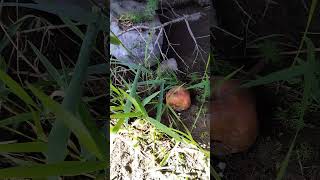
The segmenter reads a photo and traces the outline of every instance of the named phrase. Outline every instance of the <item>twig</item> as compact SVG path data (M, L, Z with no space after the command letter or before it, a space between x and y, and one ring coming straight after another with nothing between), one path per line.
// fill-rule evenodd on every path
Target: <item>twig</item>
M213 25L213 27L231 36L241 41L244 39L240 37L235 35L230 32L226 31L226 30L219 27L215 25Z
M31 64L23 54L22 51L21 53L17 46L13 41L8 33L1 22L0 21L0 25L5 34L13 46L16 50L19 56L22 57L22 58L35 72L40 74L39 70Z
M67 25L63 24L65 25L54 25L44 26L37 28L26 30L19 32L22 34L30 33L39 31L44 30L52 30L57 29L68 28L71 26ZM73 25L77 26L82 25L81 23L76 23Z

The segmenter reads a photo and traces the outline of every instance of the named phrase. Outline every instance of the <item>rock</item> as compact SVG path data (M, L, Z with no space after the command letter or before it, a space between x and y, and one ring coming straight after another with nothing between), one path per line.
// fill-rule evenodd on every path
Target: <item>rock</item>
M167 72L171 72L178 71L177 63L175 59L174 58L170 58L170 59L162 61L159 66L157 71L158 71L159 74Z
M215 141L213 147L213 154L222 155L244 151L245 151L255 142L258 132L258 126L255 102L252 95L248 89L239 89L240 82L236 80L228 80L224 82L220 86L218 77L212 81L213 92L212 97L213 99L211 103L211 139Z
M163 7L170 7L185 6L189 4L195 4L202 7L208 6L212 3L211 2L210 0L159 0L159 5Z
M219 162L217 166L222 170L224 170L226 167L226 163L222 162Z
M132 24L134 23L128 20L126 25L118 19L129 13L133 13L144 12L146 6L146 2L139 2L131 0L112 0L110 8L110 29L118 38L122 42L123 46L110 44L110 54L116 58L122 63L137 64L142 64L148 67L154 65L159 62L160 52L161 46L162 48L163 35L159 29L155 29L153 28L161 25L158 17L156 14L151 21Z

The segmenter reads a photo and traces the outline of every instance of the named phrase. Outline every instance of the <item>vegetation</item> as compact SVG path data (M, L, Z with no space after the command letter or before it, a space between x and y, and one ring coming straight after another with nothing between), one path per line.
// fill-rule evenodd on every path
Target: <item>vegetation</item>
M141 12L129 12L122 17L122 18L127 19L131 22L134 23L139 23L148 21L152 21L154 18L156 14L156 10L158 9L158 0L148 0L146 6L145 10Z
M106 19L101 9L95 8L91 11L79 10L78 15L71 11L65 11L63 7L55 5L48 1L39 1L38 4L8 3L1 2L2 13L1 28L2 34L0 43L1 49L1 68L0 72L1 102L1 126L2 130L0 150L1 154L1 164L0 175L1 179L11 178L58 179L59 176L74 176L79 175L89 178L103 179L107 174L108 150L105 128L95 125L100 123L106 126L106 121L102 119L98 112L93 118L91 111L95 109L89 108L90 104L100 98L105 96L106 92L97 96L87 92L87 87L84 87L84 83L92 83L92 77L100 78L106 75L106 61L96 65L90 62L92 54L98 54L99 58L104 55L95 46L97 37L101 32L106 31L105 26ZM61 28L67 28L72 35L69 41L75 42L75 50L79 48L78 55L70 53L64 56L64 47L55 44L51 36L56 35L66 38L68 37ZM39 10L55 14L54 18L64 22L63 25L52 24L44 18ZM33 15L27 15L19 6L33 9ZM85 33L70 19L79 21L85 29ZM48 46L54 47L62 51L48 50ZM36 40L37 35L43 35L40 42ZM17 34L26 33L25 39ZM11 18L15 19L14 23L7 20ZM17 55L12 59L10 52ZM56 58L52 55L56 53L60 54ZM37 34L36 36L31 36L30 32ZM22 10L23 17L19 16ZM61 30L59 34L55 29ZM23 46L29 50L23 50Z
M208 59L205 73L200 75L196 73L190 74L186 77L187 81L181 79L174 73L155 73L150 69L140 66L125 66L114 59L108 59L109 52L103 53L100 42L101 38L109 39L109 34L106 30L108 20L103 9L95 8L91 11L68 11L47 1L37 1L39 4L1 3L0 7L4 9L1 13L8 13L10 18L1 20L0 55L0 126L2 130L0 148L0 178L45 178L56 179L60 176L71 176L95 179L102 179L108 176L109 153L107 136L109 123L105 120L110 118L110 136L125 132L138 144L152 144L150 152L156 157L157 163L163 166L168 164L173 154L183 150L177 146L183 144L189 145L209 158L211 153L193 138L191 130L184 125L180 115L164 103L165 93L173 86L180 85L197 92L195 98L199 107L194 124L200 116L209 112L205 107L210 97L210 75L223 75L226 79L234 77L246 79L242 86L249 88L260 86L276 88L284 85L290 93L283 97L279 107L273 112L273 118L279 120L286 133L293 135L291 141L280 148L285 153L276 160L282 163L277 167L273 167L277 171L276 179L284 179L290 161L296 160L301 164L312 161L313 157L319 157L317 148L306 142L297 141L300 135L306 128L317 129L319 125L312 119L308 119L308 115L320 110L320 65L312 39L308 35L308 30L317 5L317 0L313 0L310 7L307 25L294 59L287 65L281 64L281 49L278 42L272 38L264 37L254 42L254 47L258 49L264 63L272 67L263 75L255 75L253 81L243 77L247 75L242 66L239 67L229 62L218 60L212 53ZM157 0L149 0L145 12L125 15L134 23L151 20L157 8ZM23 13L22 17L8 12L21 11L15 6L32 8L33 14ZM51 23L40 10L56 15L52 18L60 23ZM148 127L149 131L142 133L132 126L133 121L137 127ZM110 43L121 46L121 42L111 34ZM178 154L179 162L188 162L185 153ZM163 141L167 142L170 148L156 148ZM221 179L212 165L211 172L216 179ZM32 33L42 34L42 40L38 40ZM73 47L62 47L66 41ZM106 97L109 97L110 104L107 108ZM167 117L170 123L166 124L162 121ZM306 51L306 57L301 52L304 47ZM102 89L97 81L102 79ZM177 124L182 124L182 128L178 128Z

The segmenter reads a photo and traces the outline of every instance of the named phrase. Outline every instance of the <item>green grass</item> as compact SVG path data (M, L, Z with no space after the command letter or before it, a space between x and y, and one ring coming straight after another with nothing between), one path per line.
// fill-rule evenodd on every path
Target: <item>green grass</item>
M148 0L144 11L140 12L128 12L128 13L123 16L125 16L124 18L129 20L134 23L139 23L148 21L152 21L156 14L155 10L156 11L158 7L158 0Z
M1 141L0 150L2 155L1 160L8 159L12 167L0 168L0 178L41 178L58 179L58 176L68 176L83 175L91 178L105 176L108 162L108 153L106 136L103 130L97 127L86 103L93 101L100 97L83 97L84 83L90 81L90 74L106 74L106 70L101 70L107 64L102 64L94 66L89 66L92 50L101 56L103 55L95 46L98 32L106 30L106 17L96 8L91 12L67 11L63 8L76 8L74 7L57 7L47 1L39 1L39 4L5 3L0 4L2 6L17 6L40 10L59 15L73 32L82 39L81 47L79 52L78 59L74 58L75 66L65 65L67 61L60 56L61 68L57 69L57 63L42 53L42 43L41 48L30 41L26 41L26 45L37 58L40 63L34 63L29 56L25 56L18 48L18 52L35 73L40 73L39 66L43 67L48 72L36 81L27 79L19 76L19 69L17 69L19 82L16 81L17 77L8 72L8 68L12 69L7 60L8 56L5 56L5 50L11 48L17 33L31 27L31 31L34 27L25 25L28 19L43 18L29 15L19 19L5 29L6 33L1 38L0 52L2 56L0 74L1 104L7 111L7 117L0 120L1 129L17 134L19 138L9 141ZM54 100L48 95L52 88L64 92L62 96ZM83 33L69 19L76 20L87 25L87 32ZM27 132L23 131L18 127L22 125L31 127ZM53 126L51 130L47 128L48 123ZM75 138L70 138L71 133ZM29 141L24 140L26 137Z
M201 91L202 93L198 101L203 104L207 102L210 95L209 70L209 65L210 61L208 61L206 71L203 75L199 76L195 74L190 75L191 82L185 83L178 79L175 73L163 73L153 72L149 69L141 66L136 66L128 65L124 68L118 68L122 64L116 61L111 62L112 66L110 70L112 75L111 77L110 88L111 103L110 108L112 123L109 131L113 134L117 134L123 130L130 129L131 125L127 123L129 119L136 122L142 120L150 124L155 129L155 133L164 134L172 140L172 146L175 146L180 143L189 144L196 147L209 158L210 152L202 148L193 138L190 130L184 126L183 130L178 130L178 127L164 125L162 121L164 113L169 114L172 120L183 124L180 116L170 107L164 104L164 97L166 92L173 86L182 85L188 89L194 91ZM160 155L159 164L164 167L172 153L171 151L165 156ZM120 45L119 40L114 36L114 44ZM163 154L162 150L155 150L154 154ZM153 110L155 111L155 115L151 117L148 112ZM162 142L161 138L155 138L156 144ZM120 69L124 69L127 74L121 74ZM129 73L132 78L128 78Z
M30 30L25 29L27 20L40 18L33 16L25 16L8 25L2 27L6 31L0 39L0 96L1 108L5 109L9 116L0 119L0 127L5 130L29 141L21 142L17 140L0 142L0 151L6 159L10 160L12 167L0 169L0 178L47 178L56 179L60 176L73 176L81 174L92 178L105 176L108 160L107 140L102 130L96 127L88 103L97 100L100 96L88 97L83 97L82 91L84 91L83 83L89 81L89 75L97 73L106 75L108 66L107 62L92 66L89 66L90 55L94 52L105 57L95 45L98 32L105 31L108 24L108 18L98 11L85 11L72 7L57 6L48 1L36 1L40 4L2 3L0 6L23 7L44 11L58 15L63 22L82 42L76 44L81 47L78 57L73 57L75 66L65 66L66 58L62 58L61 68L57 68L55 60L42 53L41 46L28 40L26 46L30 48L31 52L39 61L32 61L29 57L25 57L21 50L16 51L34 73L45 77L36 82L27 80L28 78L19 76L19 68L16 76L11 71L13 67L9 61L9 57L5 55L5 50L12 46L18 32ZM116 122L110 129L110 133L117 133L129 126L127 122L131 119L143 120L155 127L153 139L158 141L164 135L170 138L174 147L181 142L197 146L208 158L211 154L202 148L193 138L190 131L185 127L183 131L167 126L161 122L164 112L168 112L176 123L182 121L178 114L170 107L163 103L165 92L173 86L182 84L190 90L199 91L201 95L197 98L202 108L210 96L210 76L209 71L222 75L227 79L243 75L243 67L233 67L225 62L216 61L212 55L207 61L206 71L203 75L191 74L189 83L182 82L173 74L154 74L150 69L139 66L131 66L124 68L117 62L111 60L111 66L117 66L111 70L110 97L110 118ZM307 35L318 0L313 0L311 6L305 31L292 65L262 76L258 76L253 80L246 81L242 86L247 88L278 83L288 83L298 78L297 89L302 95L291 109L282 110L282 114L278 114L283 123L291 127L295 132L293 139L278 171L276 179L283 179L290 160L296 151L302 161L310 159L313 150L306 145L300 144L295 151L297 137L306 125L304 118L307 110L315 106L319 108L320 96L320 79L319 74L320 64L315 54L315 47ZM265 61L271 65L279 62L280 49L277 42L261 37L256 45ZM150 20L154 16L157 5L157 0L148 0L146 10L140 13L127 14L130 20L137 23ZM168 152L162 149L158 151L160 159L160 165L165 166L173 152ZM64 91L63 96L53 99L49 95L54 91ZM110 32L110 43L117 45L123 44ZM73 20L87 26L86 33L82 32ZM305 45L307 50L307 57L300 57L300 52ZM27 125L31 129L25 132L18 128L21 125ZM150 117L148 113L150 107L157 112L154 117ZM47 74L40 74L38 65L46 70ZM211 169L216 179L220 179L216 171ZM48 123L54 127L50 130L46 127ZM197 117L205 110L200 108ZM72 133L77 141L69 137ZM129 73L134 78L126 78ZM210 64L214 64L213 68L209 70ZM31 27L32 31L38 27ZM12 153L21 155L17 157ZM55 90L47 90L53 87Z

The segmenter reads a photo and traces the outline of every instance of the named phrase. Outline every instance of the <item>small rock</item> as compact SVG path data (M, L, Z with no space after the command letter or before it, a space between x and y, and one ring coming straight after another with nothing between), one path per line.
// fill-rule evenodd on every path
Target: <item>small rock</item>
M226 167L226 163L222 162L219 162L217 166L222 170L224 170Z
M172 58L170 58L170 59L162 61L159 66L158 69L158 73L168 72L173 71L177 71L178 69L176 59Z

